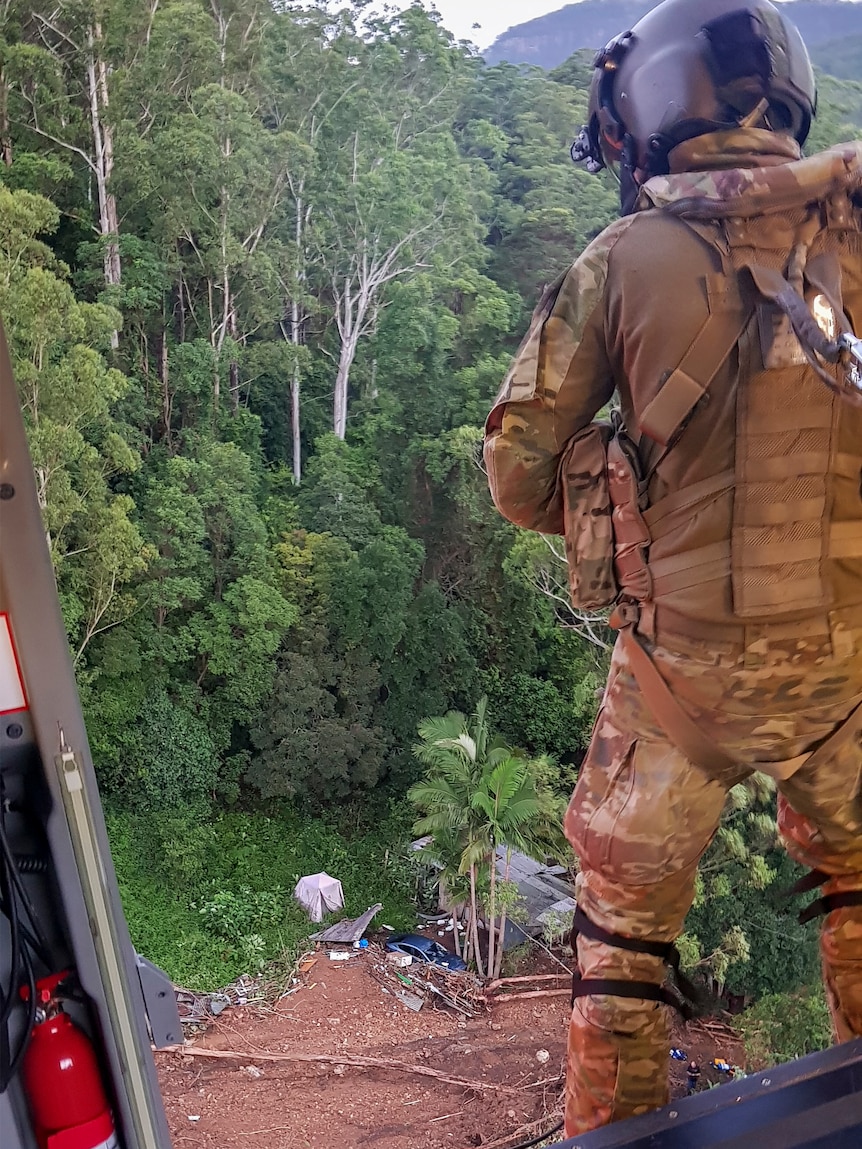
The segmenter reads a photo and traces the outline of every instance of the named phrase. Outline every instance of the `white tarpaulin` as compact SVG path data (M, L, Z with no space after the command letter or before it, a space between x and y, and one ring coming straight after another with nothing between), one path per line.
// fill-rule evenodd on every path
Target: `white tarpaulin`
M315 875L302 877L296 885L294 896L306 910L312 922L321 922L325 913L341 909L345 906L341 882L325 873L320 873Z

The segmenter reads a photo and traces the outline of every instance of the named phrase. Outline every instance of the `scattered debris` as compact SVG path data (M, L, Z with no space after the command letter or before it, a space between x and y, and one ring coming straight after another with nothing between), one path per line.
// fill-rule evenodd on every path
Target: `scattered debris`
M210 996L208 1004L210 1011L215 1017L219 1016L222 1012L232 1004L230 997L225 994L216 993Z
M261 986L261 979L243 976L231 985L214 992L200 992L174 986L178 1009L185 1032L201 1032L228 1007L265 1001Z
M399 968L406 968L411 965L413 960L411 955L402 953L395 951L389 951L386 956L386 960L388 964Z
M359 918L343 920L321 932L311 935L311 940L326 944L331 943L342 943L351 944L360 940L370 925L373 919L382 908L382 904L378 903L368 909Z
M397 989L393 991L394 995L401 1003L414 1012L420 1012L425 1003L425 998L421 995L409 992L403 989Z
M475 1015L458 1002L429 981L426 985L427 990L435 995L447 1005L468 1019L472 1019Z
M395 952L387 952L382 963L376 946L367 953L367 968L370 975L380 986L382 991L391 993L410 1008L416 1008L415 1004L408 1004L401 996L404 986L413 994L423 999L432 998L435 1006L453 1010L465 1018L472 1018L485 1008L481 982L477 978L462 972L454 973L439 965L397 960L406 956ZM409 967L410 977L399 971Z
M328 956L330 961L346 961L355 955L351 950L330 950Z
M272 1012L280 1001L298 991L304 983L304 978L319 959L314 952L306 952L299 957L292 967L274 964L254 977L243 975L232 984L217 991L201 992L174 986L184 1034L187 1038L203 1033L229 1008L246 1007L258 1012Z

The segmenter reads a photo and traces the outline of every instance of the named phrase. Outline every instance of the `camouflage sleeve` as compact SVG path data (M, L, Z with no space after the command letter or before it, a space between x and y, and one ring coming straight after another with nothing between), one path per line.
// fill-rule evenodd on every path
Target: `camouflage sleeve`
M560 459L570 438L588 425L613 394L614 381L605 338L605 291L609 252L633 216L611 225L586 249L569 271L545 293L486 423L484 453L491 494L499 511L518 526L548 534L562 534L562 495L557 480Z

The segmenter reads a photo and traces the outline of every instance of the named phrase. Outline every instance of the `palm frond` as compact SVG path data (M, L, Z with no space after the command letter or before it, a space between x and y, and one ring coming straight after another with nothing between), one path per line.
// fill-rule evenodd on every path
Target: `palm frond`
M456 739L466 726L467 720L464 715L453 711L444 716L426 718L419 725L418 730L419 736L423 743L433 743L448 739Z
M471 722L471 732L477 748L477 758L483 758L486 752L489 735L487 720L488 698L486 694L480 698L475 708Z
M488 779L488 788L495 798L498 811L500 811L524 788L526 772L524 761L510 756L497 763Z
M508 804L505 809L505 817L501 817L499 824L501 834L506 834L506 826L518 827L537 818L541 811L540 805L533 796L526 795L520 796L516 795Z

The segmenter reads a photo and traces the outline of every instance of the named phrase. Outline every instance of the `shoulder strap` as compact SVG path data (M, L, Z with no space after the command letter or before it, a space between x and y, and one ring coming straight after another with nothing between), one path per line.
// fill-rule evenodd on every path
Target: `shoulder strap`
M639 421L641 431L664 447L670 447L679 436L698 405L704 400L713 381L737 344L754 311L754 306L744 304L737 286L735 271L724 274L707 276L707 285L710 313L679 365L669 375L657 394L641 414Z

